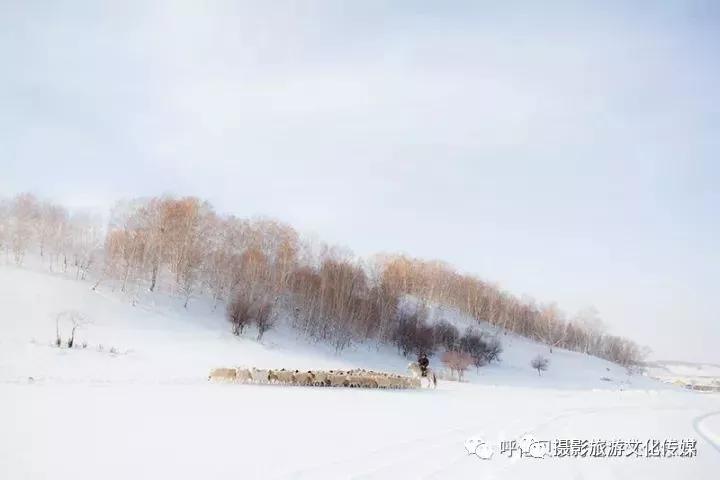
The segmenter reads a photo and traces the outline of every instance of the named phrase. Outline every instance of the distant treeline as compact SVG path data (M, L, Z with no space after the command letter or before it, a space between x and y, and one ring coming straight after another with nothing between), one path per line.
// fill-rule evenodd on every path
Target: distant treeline
M246 323L267 327L272 312L289 312L294 327L311 337L343 349L353 342L374 339L397 345L407 355L418 349L452 348L448 335L460 341L460 334L433 331L427 323L425 305L435 304L452 307L478 320L551 346L592 354L629 367L642 360L642 350L630 340L606 334L588 318L576 317L569 319L553 304L541 305L530 299L520 298L474 276L462 274L443 262L419 260L401 255L378 255L369 259L356 259L344 250L301 239L292 227L274 220L241 218L216 213L210 204L193 197L163 197L143 198L117 204L106 226L88 215L70 214L66 208L25 193L0 202L0 249L7 262L22 264L28 251L35 249L50 269L71 272L82 280L92 271L94 282L113 281L125 292L132 288L167 291L182 296L186 308L194 297L206 296L226 308L234 333L241 334ZM408 295L417 299L419 307L409 314L399 307Z

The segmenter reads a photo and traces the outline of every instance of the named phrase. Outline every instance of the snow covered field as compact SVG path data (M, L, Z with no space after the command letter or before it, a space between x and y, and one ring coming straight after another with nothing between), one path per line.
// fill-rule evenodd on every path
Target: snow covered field
M147 478L503 478L716 478L720 467L720 395L689 392L639 376L628 376L623 369L599 359L559 350L549 355L546 347L513 336L503 336L503 362L469 374L467 383L441 381L437 390L396 391L209 384L206 379L211 367L245 365L307 369L361 367L402 373L408 361L388 348L362 345L338 355L325 346L310 343L284 328L269 332L263 342L233 337L220 312L198 301L185 311L168 296L142 296L136 306L106 286L91 292L90 284L56 275L1 265L0 270L0 478L106 479ZM698 440L696 458L517 458L499 454L500 441L518 439L529 432L538 440L571 439ZM54 348L56 313L69 309L81 311L91 323L79 332L78 349ZM496 450L490 461L465 452L465 440L478 435ZM541 351L551 359L550 369L541 377L528 366L531 358Z
M705 386L720 390L720 366L712 364L698 364L686 362L668 361L648 363L646 369L648 375L661 381L690 387Z

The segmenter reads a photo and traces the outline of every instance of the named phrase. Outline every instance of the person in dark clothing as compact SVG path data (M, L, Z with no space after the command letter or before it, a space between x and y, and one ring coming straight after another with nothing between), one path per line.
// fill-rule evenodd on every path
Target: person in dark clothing
M421 373L422 377L426 377L427 375L427 371L429 364L429 360L426 354L423 353L419 356L418 361L418 365L419 365L421 369Z

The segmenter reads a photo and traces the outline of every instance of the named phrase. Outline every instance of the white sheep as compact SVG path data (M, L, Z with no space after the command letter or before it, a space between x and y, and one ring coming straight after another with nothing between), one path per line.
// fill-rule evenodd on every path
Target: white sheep
M250 374L253 382L258 383L264 384L269 382L269 371L267 370L258 369L253 367L250 371Z
M393 381L390 377L383 375L376 375L373 377L376 383L379 388L395 388L395 385Z
M367 376L363 376L361 380L361 386L364 388L378 388L378 384L376 380L374 378Z
M313 376L313 380L312 384L316 386L327 386L328 384L328 373L324 371L311 371L311 372Z
M328 375L328 379L331 387L339 387L348 386L348 379L344 372L340 371L335 372L331 370Z
M208 380L215 382L234 382L236 378L236 370L231 368L216 368L211 371Z
M294 372L288 371L284 369L280 370L275 370L271 371L270 376L269 374L270 379L278 383L285 384L294 384Z
M409 385L405 388L421 388L422 384L420 378L406 378L406 384Z
M351 374L347 376L348 386L352 388L356 388L362 386L363 377L362 376L355 373L351 373Z
M244 367L239 367L237 368L236 369L236 382L243 383L247 383L252 381L252 376L250 370Z
M314 375L311 371L305 372L300 372L296 369L294 376L294 383L298 385L312 385L314 382Z

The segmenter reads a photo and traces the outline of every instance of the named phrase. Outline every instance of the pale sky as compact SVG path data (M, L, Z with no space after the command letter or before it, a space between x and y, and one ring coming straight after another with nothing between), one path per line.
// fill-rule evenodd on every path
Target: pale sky
M242 216L269 215L365 256L382 251L442 259L513 292L556 303L568 313L593 305L612 330L653 348L653 358L720 362L720 2L419 2L237 2L94 2L0 0L0 196L28 190L71 206L108 208L116 199L165 193L197 195L212 202L218 211Z

